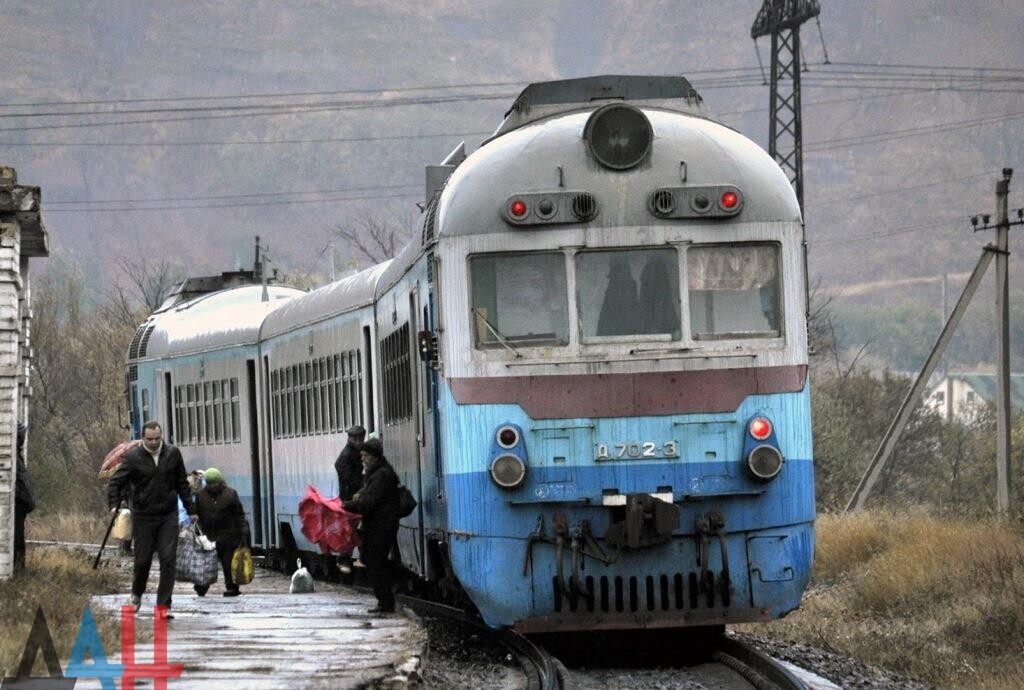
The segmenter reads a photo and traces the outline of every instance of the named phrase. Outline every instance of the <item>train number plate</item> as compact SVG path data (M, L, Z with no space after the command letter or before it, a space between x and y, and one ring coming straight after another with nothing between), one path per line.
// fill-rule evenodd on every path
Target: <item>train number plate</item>
M660 443L649 441L642 441L638 442L626 442L600 443L596 444L596 452L595 457L597 461L602 461L650 458L675 458L679 457L678 445L676 441L668 441Z

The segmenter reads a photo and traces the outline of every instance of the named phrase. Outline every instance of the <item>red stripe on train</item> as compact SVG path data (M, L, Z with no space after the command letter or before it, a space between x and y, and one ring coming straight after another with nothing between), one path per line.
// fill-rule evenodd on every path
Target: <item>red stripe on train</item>
M732 412L748 395L797 392L803 390L807 374L807 365L653 373L626 374L459 378L448 379L455 402L462 404L518 404L532 418L622 417L695 413Z

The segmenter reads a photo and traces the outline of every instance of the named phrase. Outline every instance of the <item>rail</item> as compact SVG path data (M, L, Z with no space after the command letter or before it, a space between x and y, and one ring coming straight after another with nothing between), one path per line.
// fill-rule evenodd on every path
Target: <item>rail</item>
M534 643L524 636L511 630L497 632L461 609L431 601L409 596L399 596L398 601L418 613L435 616L487 635L496 635L502 644L515 652L519 663L527 677L527 690L569 690L564 667L542 647Z
M757 690L810 690L804 682L775 659L736 639L722 635L716 646L716 651L711 655L714 661L724 665L740 675Z

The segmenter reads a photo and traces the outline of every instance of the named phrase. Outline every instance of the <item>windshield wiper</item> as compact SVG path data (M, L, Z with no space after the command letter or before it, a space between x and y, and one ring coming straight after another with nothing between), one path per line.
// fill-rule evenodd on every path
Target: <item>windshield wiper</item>
M480 309L474 307L470 309L485 325L492 334L497 338L498 342L511 352L517 358L522 358L522 356L512 344L508 341L507 337L500 333L497 329L483 314Z

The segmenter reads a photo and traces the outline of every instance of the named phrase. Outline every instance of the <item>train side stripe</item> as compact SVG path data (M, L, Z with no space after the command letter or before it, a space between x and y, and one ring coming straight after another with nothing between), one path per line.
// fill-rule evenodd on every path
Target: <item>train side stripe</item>
M533 419L599 417L619 417L720 412L734 411L749 395L798 392L803 390L807 375L807 365L626 374L451 378L449 383L455 401L460 404L517 404Z

